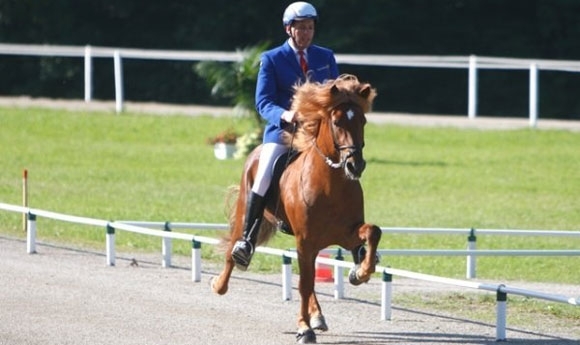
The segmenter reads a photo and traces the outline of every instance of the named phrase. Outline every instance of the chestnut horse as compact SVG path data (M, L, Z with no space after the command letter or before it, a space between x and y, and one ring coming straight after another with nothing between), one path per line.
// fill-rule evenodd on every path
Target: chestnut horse
M353 75L343 75L338 78L324 83L307 82L296 86L291 108L297 113L296 133L288 134L287 141L298 154L282 172L278 183L273 183L267 195L267 204L257 244L266 242L274 233L277 225L284 224L282 228L295 236L300 275L299 290L301 300L298 321L297 342L302 343L316 343L315 329L324 331L328 329L314 290L315 276L315 260L320 250L332 245L338 245L352 252L355 265L349 275L350 282L355 285L368 281L374 272L377 260L376 251L382 233L376 225L365 223L363 193L359 179L365 168L365 162L363 158L365 115L370 109L377 92L369 84L361 83ZM224 243L226 250L224 270L212 282L212 290L221 295L226 293L234 264L231 254L235 241L242 237L246 199L252 185L257 169L260 146L247 157L238 195L230 216L230 233ZM363 247L366 242L368 251Z

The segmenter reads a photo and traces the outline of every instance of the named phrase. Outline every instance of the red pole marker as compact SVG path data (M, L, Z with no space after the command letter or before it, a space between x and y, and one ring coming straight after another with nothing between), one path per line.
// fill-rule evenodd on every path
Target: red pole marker
M27 169L23 169L23 205L24 207L28 207L28 173ZM27 232L27 213L23 213L23 231Z

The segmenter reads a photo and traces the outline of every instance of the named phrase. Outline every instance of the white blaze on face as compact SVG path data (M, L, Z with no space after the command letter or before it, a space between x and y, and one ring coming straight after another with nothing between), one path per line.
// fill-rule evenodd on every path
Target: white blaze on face
M354 117L354 113L352 109L349 109L346 113L348 120L350 120Z

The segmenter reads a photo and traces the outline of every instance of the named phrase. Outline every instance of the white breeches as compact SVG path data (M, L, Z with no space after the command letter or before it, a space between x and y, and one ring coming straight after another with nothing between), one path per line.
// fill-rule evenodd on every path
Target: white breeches
M273 172L273 165L277 157L289 150L285 145L274 143L264 143L259 158L258 168L254 183L251 191L261 196L265 195L271 183Z

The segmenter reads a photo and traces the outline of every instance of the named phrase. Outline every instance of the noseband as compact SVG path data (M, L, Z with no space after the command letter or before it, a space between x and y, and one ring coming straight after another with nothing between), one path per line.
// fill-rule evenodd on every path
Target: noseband
M346 164L348 159L353 156L356 151L360 149L356 146L352 145L348 145L340 146L335 143L335 149L338 151L349 150L347 154L342 157L339 162L335 162L329 157L322 152L315 143L314 146L317 151L322 157L328 166L335 169L344 168Z

